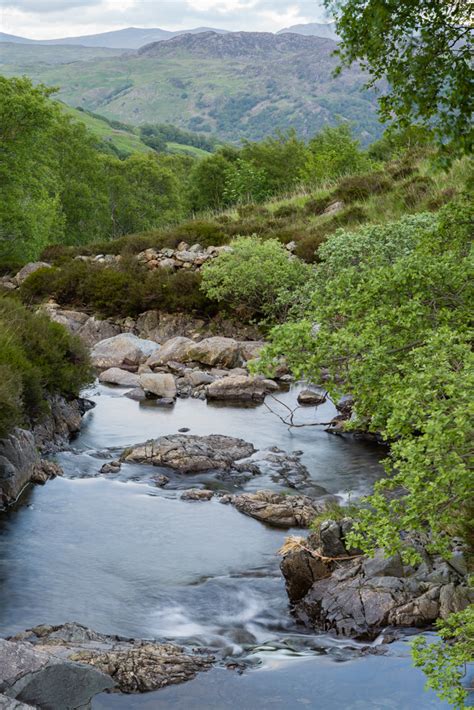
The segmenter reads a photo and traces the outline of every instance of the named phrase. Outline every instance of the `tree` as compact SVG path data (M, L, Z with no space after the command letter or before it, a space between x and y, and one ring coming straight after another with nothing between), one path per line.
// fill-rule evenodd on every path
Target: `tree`
M241 153L242 160L253 165L264 177L264 188L267 194L275 194L294 189L300 179L300 174L306 158L306 147L303 141L299 140L295 130L290 130L285 133L280 132L259 142L245 141Z
M400 128L414 123L433 130L440 145L450 149L452 154L469 153L472 148L472 116L474 99L472 89L472 5L465 0L325 0L325 4L336 20L337 31L341 39L338 54L344 67L358 60L370 75L369 87L377 83L384 93L380 99L380 113L383 121L394 121Z
M354 174L370 169L371 162L366 153L362 152L358 141L352 137L350 125L345 124L334 127L326 127L312 138L309 142L304 166L300 173L305 182L315 185L349 174Z

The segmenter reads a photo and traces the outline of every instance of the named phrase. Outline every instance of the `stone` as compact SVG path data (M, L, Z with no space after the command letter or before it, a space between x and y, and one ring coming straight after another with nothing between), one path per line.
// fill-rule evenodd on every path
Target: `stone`
M122 386L135 387L139 386L139 377L137 374L115 367L106 370L100 373L98 378L100 382Z
M14 280L17 285L21 285L30 275L41 269L50 269L51 265L48 263L40 261L36 262L31 262L27 264L15 275Z
M206 489L188 489L183 492L181 496L181 500L200 501L208 501L214 496L214 492L210 490Z
M144 373L139 376L139 385L146 393L150 393L160 398L165 398L173 400L177 394L177 390L175 380L171 374L159 373Z
M194 341L189 338L182 336L177 336L166 341L159 350L154 353L146 362L147 365L152 368L164 365L170 361L177 362L184 362L187 358L188 350L194 345Z
M91 355L91 361L94 366L101 369L105 369L127 365L137 367L148 359L152 354L158 350L160 346L156 343L150 340L141 339L130 333L122 333L113 337L100 341L92 348Z
M245 493L233 496L232 503L240 512L275 527L283 528L298 527L308 527L324 506L320 506L307 496L295 495L287 495L269 490L260 490L253 493Z
M147 395L146 394L141 387L137 387L125 393L124 392L124 396L135 401L141 402L147 399Z
M239 343L235 339L218 336L206 338L192 345L187 352L186 357L186 362L195 361L210 367L222 367L228 369L239 366L242 360Z
M318 406L326 401L326 397L324 394L308 389L303 389L298 395L297 400L298 404L305 406Z
M240 350L242 358L245 362L258 358L261 351L266 344L264 341L240 341Z
M116 460L112 461L104 464L103 465L100 470L100 473L106 474L111 473L116 473L121 470L121 465L120 461Z
M273 390L273 381L266 380L262 378L245 375L232 375L215 381L207 387L206 394L208 400L230 401L237 402L262 402L269 391Z
M162 474L160 475L152 478L154 482L156 487L164 487L169 483L170 479L166 475Z
M344 202L340 201L336 201L332 203L324 210L325 211L321 214L326 215L332 215L337 214L337 213L342 211L345 207L345 206Z
M52 461L46 459L42 459L34 466L31 478L31 482L39 484L44 484L49 480L63 475L63 470L60 465Z
M186 375L186 380L190 383L192 387L198 387L202 385L207 385L215 381L215 377L209 373L201 371L193 371Z
M30 649L32 653L49 657L61 657L61 665L80 669L83 679L83 688L76 689L74 676L64 677L63 684L56 688L56 692L62 699L63 704L39 704L54 710L72 710L86 704L89 700L91 678L96 680L99 690L94 690L93 694L114 687L124 693L147 692L194 678L198 672L209 670L214 660L213 657L205 654L193 655L185 652L183 648L172 644L126 638L97 633L81 625L73 623L59 626L40 626L17 635L13 640ZM85 699L82 703L76 701L76 690L82 691Z
M211 470L230 470L234 463L249 456L255 452L253 445L237 438L219 435L200 436L177 434L161 437L132 447L124 451L121 457L121 461L140 463L148 463L159 466L163 466L180 471L182 473L192 473Z

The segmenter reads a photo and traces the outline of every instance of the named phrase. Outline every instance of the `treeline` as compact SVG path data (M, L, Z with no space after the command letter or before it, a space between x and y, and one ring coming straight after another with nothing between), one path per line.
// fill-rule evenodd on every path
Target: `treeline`
M410 142L410 132L393 139L383 139L366 151L361 150L347 125L325 129L306 144L292 132L276 135L258 143L245 142L241 148L222 147L205 159L195 159L189 156L152 153L148 155L136 154L123 159L111 154L83 125L68 117L51 98L52 90L40 85L35 87L27 78L0 78L0 259L3 264L16 264L37 257L48 244L84 245L93 242L113 240L127 234L159 228L177 222L198 212L219 210L234 205L262 202L271 196L292 191L302 185L314 188L326 181L348 174L361 173L375 167ZM170 127L146 126L141 129L151 144L154 140L184 138L184 133ZM424 136L416 134L418 145Z
M215 150L218 145L217 139L202 134L184 130L170 124L145 124L138 129L141 140L158 152L166 152L168 149L167 144L171 142L183 145L192 146L211 153Z

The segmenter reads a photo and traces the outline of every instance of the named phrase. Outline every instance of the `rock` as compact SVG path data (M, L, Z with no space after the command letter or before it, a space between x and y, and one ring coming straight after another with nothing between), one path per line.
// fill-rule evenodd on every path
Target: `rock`
M0 440L0 509L9 505L15 501L23 489L32 478L34 474L35 466L40 462L33 433L24 429L16 428L6 437Z
M261 490L254 493L245 493L233 496L232 503L239 511L249 516L273 526L281 528L300 527L308 527L317 515L325 506L320 506L308 497L299 495L287 495L268 490Z
M298 395L297 400L298 404L305 406L318 406L326 401L326 396L318 392L308 389L303 389Z
M214 492L210 490L206 489L188 489L183 492L181 496L181 500L202 501L208 501L214 496Z
M240 344L240 350L243 360L247 362L258 357L261 351L266 344L264 341L241 341Z
M99 342L113 337L120 334L120 327L116 324L106 319L102 320L93 316L88 318L78 331L77 334L80 338L88 347L92 347Z
M136 374L116 367L112 367L104 371L99 374L99 381L105 383L123 386L136 387L139 385L139 376Z
M127 365L137 367L148 359L152 354L158 350L160 346L153 341L141 339L134 335L129 333L123 333L101 341L92 348L91 355L91 361L94 366L101 369L105 369Z
M260 473L266 475L275 483L293 488L297 488L310 483L310 477L307 468L301 463L300 458L303 452L295 452L289 453L282 450L277 447L271 447L257 451L249 457L241 460L236 464L236 468L243 472L248 472L254 475ZM323 488L321 494L326 492Z
M17 635L15 641L27 641L21 646L26 646L35 654L62 657L61 663L80 669L85 681L91 684L90 678L98 679L104 685L93 693L116 686L123 693L147 692L194 678L198 672L208 670L215 659L208 655L192 655L187 653L180 647L173 644L145 641L101 634L75 623L58 626L40 626ZM63 699L64 704L40 705L55 710L66 710L80 707L81 703L73 704L75 687L66 683L58 688L63 694L71 693ZM82 693L89 692L85 682Z
M245 375L232 375L227 377L217 380L207 387L206 395L208 400L251 402L262 402L268 392L273 390L273 381L266 380L262 378Z
M214 336L193 344L188 350L186 354L186 362L195 361L210 367L222 367L228 369L239 366L242 360L239 343L232 338Z
M38 261L40 262L31 262L27 264L15 275L14 280L17 285L21 285L30 275L37 271L41 269L50 269L51 265L49 263Z
M53 648L41 646L39 648L27 642L0 639L0 692L12 699L36 708L48 708L52 710L71 710L88 705L94 695L114 687L115 683L111 677L100 670L56 655ZM15 704L9 706L15 708Z
M34 466L31 478L31 482L39 484L44 484L49 480L63 475L63 471L60 465L52 461L42 459Z
M116 473L121 469L121 465L120 461L116 460L106 463L101 467L100 472L105 474L110 473Z
M170 478L163 474L152 478L153 479L155 483L156 487L162 487L166 486L169 482Z
M344 202L340 201L336 201L331 204L326 208L322 214L323 215L332 215L337 214L337 213L342 211L345 207Z
M48 402L50 411L39 423L34 426L33 431L37 446L45 453L51 453L62 449L69 442L70 438L80 430L84 414L95 406L94 403L82 398L76 398L67 402L63 397L57 396L50 396Z
M201 436L177 434L166 436L137 445L123 452L121 460L128 462L145 463L172 468L184 473L192 473L211 470L230 470L235 462L249 456L255 452L253 445L237 438L219 435Z
M6 695L0 694L0 710L27 710L32 708L33 706L25 704L19 701L7 697Z
M139 376L139 383L141 387L146 393L150 393L160 398L165 398L173 400L177 394L176 384L174 378L171 374L155 373L144 373Z
M186 380L190 383L192 387L198 387L202 385L206 385L210 384L215 381L215 377L209 373L201 371L193 371L186 375Z
M124 392L124 396L135 401L143 401L147 399L146 393L139 387L137 387L125 393Z
M194 345L194 341L186 337L181 336L177 336L165 342L158 351L157 351L147 360L146 364L153 369L154 368L166 364L170 361L184 362L187 358L187 354L190 348Z
M465 608L474 597L464 578L451 569L440 559L432 559L430 564L422 563L417 568L405 567L398 555L386 559L380 550L371 560L360 555L353 558L344 545L343 531L349 529L349 519L339 522L331 521L321 524L319 534L313 534L293 549L289 548L280 566L286 581L287 591L297 617L314 628L363 639L374 639L386 626L411 627L423 627L431 625L436 619ZM439 577L447 582L439 586Z

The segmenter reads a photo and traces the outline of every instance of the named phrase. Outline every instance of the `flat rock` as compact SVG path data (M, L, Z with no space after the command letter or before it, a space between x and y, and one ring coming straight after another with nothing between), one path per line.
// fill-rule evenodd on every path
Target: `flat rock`
M177 435L164 436L132 447L123 452L121 459L126 462L145 463L172 468L183 473L192 473L211 470L230 470L236 462L251 455L255 452L253 445L237 438L219 435L199 436L194 435L176 434Z
M177 394L177 390L175 380L171 374L163 373L144 373L139 376L139 385L146 393L150 393L156 397L169 399L173 400Z
M120 334L103 340L95 344L91 352L91 361L94 366L101 369L106 369L123 365L133 366L137 367L148 359L152 354L158 350L160 346L156 342L149 340L141 339L130 333L122 333Z
M112 367L100 373L98 378L100 382L122 386L138 387L139 383L139 376L136 374L116 367Z
M247 375L229 375L210 384L207 388L206 393L207 399L221 401L246 402L262 402L268 393L279 388L273 381Z
M260 490L253 493L245 493L233 496L231 502L239 511L260 521L279 528L302 527L308 527L319 512L325 508L324 504L319 506L317 502L306 496L298 495L287 495L269 490Z

